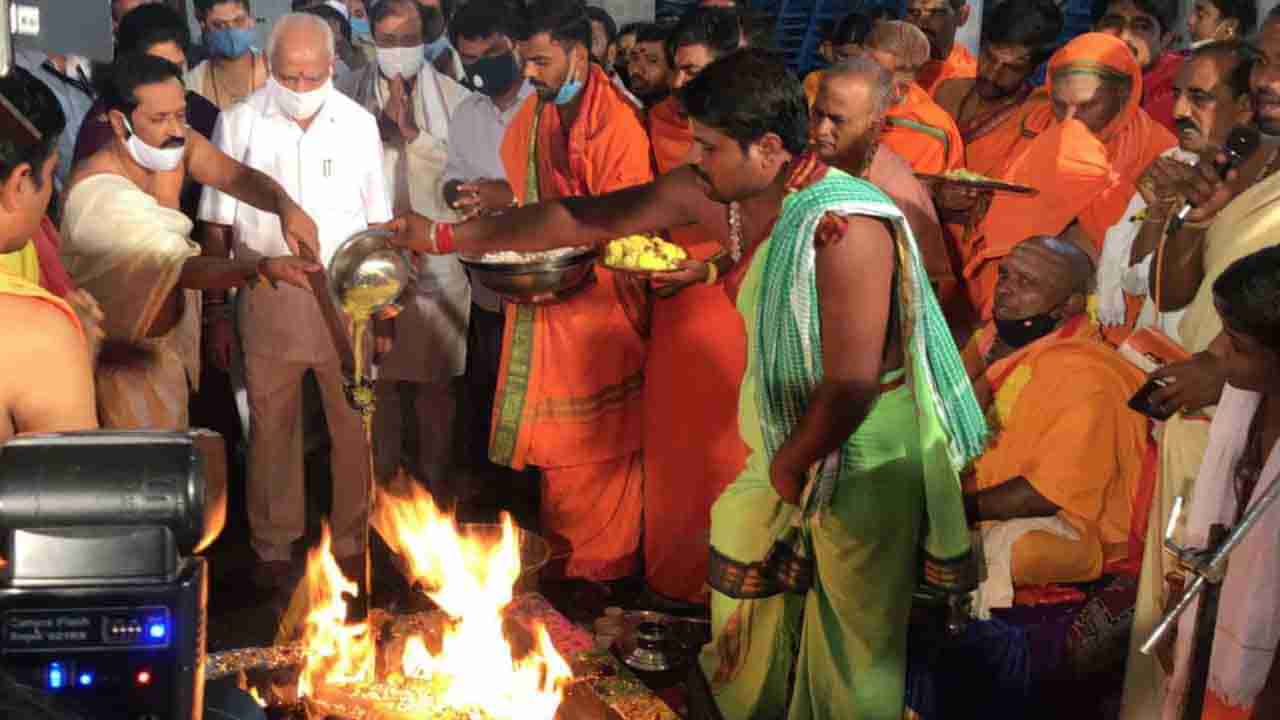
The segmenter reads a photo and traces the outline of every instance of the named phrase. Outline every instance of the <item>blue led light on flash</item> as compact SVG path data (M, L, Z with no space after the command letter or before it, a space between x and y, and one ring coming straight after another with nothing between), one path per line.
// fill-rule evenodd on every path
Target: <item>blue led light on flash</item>
M154 640L163 640L167 634L167 629L164 623L160 621L154 621L148 625L148 636Z
M88 687L92 685L94 680L94 675L90 672L83 672L79 675L78 682L81 687Z
M48 687L51 689L60 689L64 687L66 682L65 673L62 664L56 662L50 664L47 672Z

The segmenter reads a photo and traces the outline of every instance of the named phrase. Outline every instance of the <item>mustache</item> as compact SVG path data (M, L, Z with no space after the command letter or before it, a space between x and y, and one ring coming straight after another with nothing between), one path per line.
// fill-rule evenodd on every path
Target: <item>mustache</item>
M1198 132L1201 130L1195 122L1188 118L1177 118L1175 121L1175 128L1179 131L1190 130Z
M1280 95L1266 90L1253 92L1253 100L1257 103L1280 104Z

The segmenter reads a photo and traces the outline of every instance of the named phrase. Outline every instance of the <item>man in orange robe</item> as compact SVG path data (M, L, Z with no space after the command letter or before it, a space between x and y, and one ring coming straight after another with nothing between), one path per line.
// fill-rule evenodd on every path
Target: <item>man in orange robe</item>
M1130 522L1150 440L1147 418L1127 408L1127 401L1143 382L1143 374L1103 341L1097 327L1085 311L1094 269L1087 253L1071 242L1051 237L1032 237L1003 257L993 320L971 340L963 356L977 395L998 435L977 462L965 485L969 521L982 522L990 581L1004 584L1004 604L993 598L991 607L1005 606L1015 585L1096 580L1106 564L1124 560L1130 553Z
M642 389L645 355L643 297L622 278L597 267L593 284L551 305L508 305L490 447L492 461L518 469L533 466L542 470L541 523L556 553L568 553L564 568L552 567L555 573L595 580L613 580L638 570L642 481ZM590 24L582 0L537 0L528 6L524 32L518 43L527 79L536 87L509 126L500 150L508 181L521 205L562 197L602 194L652 180L649 143L637 112L589 58Z
M962 167L964 160L963 142L954 121L912 78L928 58L929 43L922 31L910 24L899 21L885 21L877 24L866 38L865 47L870 56L895 76L895 101L888 111L881 141L908 162L916 173L938 174Z
M982 45L976 77L954 78L940 82L932 93L935 101L955 119L965 147L965 167L972 172L989 175L1006 161L1011 148L991 141L995 130L1019 115L1033 91L1030 80L1035 71L1056 49L1063 22L1062 13L1054 0L1004 0L989 10L982 27ZM1017 136L1005 135L1006 140L1016 141Z
M1051 57L1046 89L1053 102L1037 103L1028 108L1017 122L1007 123L994 134L1010 137L1011 152L1005 164L993 176L1006 182L1037 189L1038 195L1002 194L995 196L970 245L959 248L964 260L964 279L973 305L983 319L989 319L1000 261L1021 240L1036 235L1060 235L1070 227L1096 250L1101 250L1106 231L1120 219L1136 189L1136 182L1150 163L1177 142L1171 133L1138 107L1142 92L1141 68L1123 42L1103 33L1088 33L1074 39Z
M748 452L737 430L738 387L745 368L746 339L740 316L720 286L695 284L672 294L660 293L652 307L652 326L645 369L643 450L645 474L643 542L646 586L656 595L683 603L706 604L711 507L723 490L739 475ZM714 60L737 49L739 31L735 14L719 8L699 8L686 15L670 34L667 49L674 72L673 91L680 88ZM688 162L693 141L690 124L674 94L647 112L656 173L665 174ZM671 230L668 238L701 261L716 258L728 269L720 239L728 236L727 215L717 226L699 224Z
M930 59L917 72L915 78L919 86L932 97L943 82L954 79L976 77L978 68L978 63L968 49L955 41L956 31L967 22L971 11L966 0L907 0L905 19L924 33L930 44Z

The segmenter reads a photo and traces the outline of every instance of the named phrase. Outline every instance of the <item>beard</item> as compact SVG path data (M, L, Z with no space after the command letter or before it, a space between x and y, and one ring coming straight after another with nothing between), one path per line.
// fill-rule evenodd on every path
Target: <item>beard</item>
M652 108L670 96L670 92L669 88L660 88L646 89L642 92L637 90L635 93L636 97L641 101L646 108Z
M974 88L979 97L984 100L990 101L1002 99L1011 96L1017 92L1017 88L1008 90L978 75L975 79Z

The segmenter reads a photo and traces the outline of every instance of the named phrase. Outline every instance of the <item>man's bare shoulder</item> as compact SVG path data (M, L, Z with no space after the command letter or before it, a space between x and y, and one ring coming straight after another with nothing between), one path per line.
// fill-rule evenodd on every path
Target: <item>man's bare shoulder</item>
M44 299L0 293L0 326L5 329L6 347L35 352L84 352L84 340L79 329L64 311Z
M944 110L954 118L958 120L960 107L964 99L974 86L976 79L968 77L954 78L942 82L934 92L934 100Z

